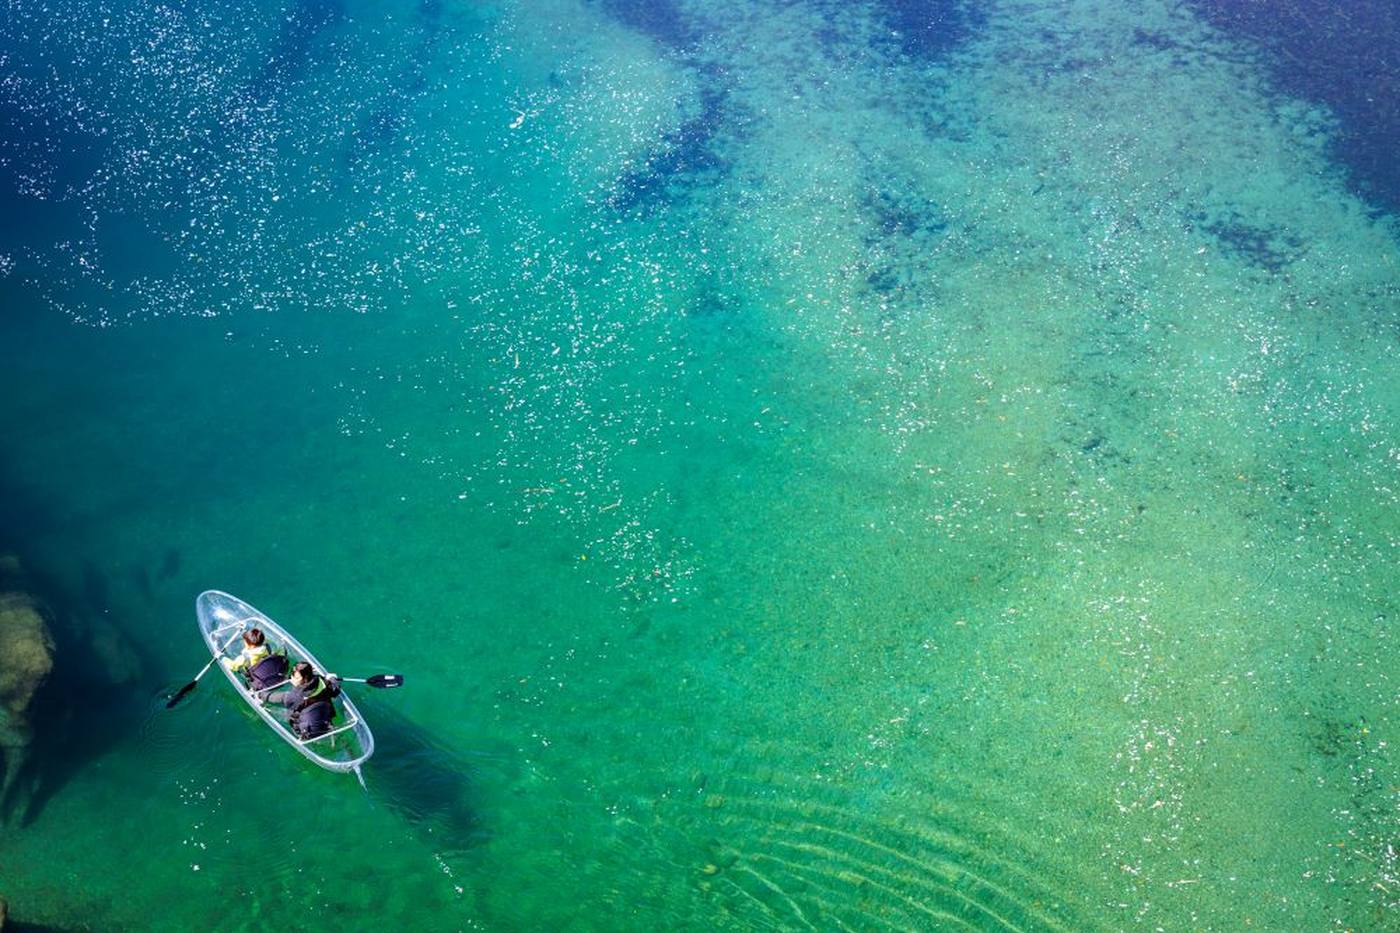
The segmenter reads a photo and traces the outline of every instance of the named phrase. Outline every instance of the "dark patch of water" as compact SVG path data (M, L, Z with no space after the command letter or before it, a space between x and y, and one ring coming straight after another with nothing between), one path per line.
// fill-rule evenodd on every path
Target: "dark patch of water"
M932 243L946 233L948 224L937 204L912 188L903 189L896 185L872 184L866 188L862 200L863 211L870 222L864 240L874 254L884 253L884 246L892 247L896 258L873 264L865 278L865 285L876 294L889 297L911 289L918 278L918 272L903 257L926 254Z
M8 933L70 933L69 929L50 925L20 921L11 918L6 921L4 929ZM12 907L12 911L20 908Z
M866 285L873 291L879 294L890 294L894 292L905 284L900 267L893 265L885 265L874 270L866 276Z
M182 553L178 548L168 547L165 551L159 568L156 573L156 579L162 581L168 581L179 574L182 564Z
M29 494L28 488L19 484L15 480L0 473L0 553L9 553L17 551L26 539L46 525L48 512L41 504L37 495Z
M299 79L315 68L319 52L318 45L326 31L345 20L346 10L344 0L300 0L283 19L279 34L269 53L261 82L266 92L269 83L280 86Z
M693 47L699 34L696 28L673 0L599 0L601 7L607 15L635 31L651 38L663 46L677 50Z
M106 574L92 561L88 560L83 562L82 573L82 595L86 610L98 613L106 612L110 605L110 594L111 590Z
M714 77L703 73L696 109L676 130L666 135L656 150L641 167L626 174L618 181L611 203L614 208L624 214L643 213L678 202L696 189L713 184L727 176L732 168L731 161L719 150L718 137L722 127L735 125L735 113L727 92Z
M52 798L77 775L133 737L144 714L146 702L140 684L112 682L125 673L112 671L92 640L93 632L81 624L81 606L70 601L54 580L31 573L32 588L53 610L50 622L55 644L54 669L35 697L29 714L34 737L10 794L0 804L0 822L15 820L24 828L34 823ZM134 651L137 646L128 643L126 649Z
M966 0L885 0L879 4L879 8L895 33L901 50L910 57L925 60L936 60L942 58L966 41L970 33L985 21L985 14L981 7Z
M1139 27L1134 29L1134 43L1139 46L1157 51L1174 51L1183 47L1166 33L1161 31L1147 30Z
M0 552L17 554L23 571L15 584L44 603L49 611L47 620L55 643L53 671L34 697L28 712L33 739L25 751L0 750L0 754L23 755L23 764L9 792L0 803L0 825L10 820L26 827L39 817L48 801L77 774L130 738L140 721L144 698L139 672L145 665L136 644L120 637L109 615L111 589L106 572L89 561L75 574L79 582L66 587L57 576L31 564L25 557L25 540L50 535L59 523L54 511L29 487L0 471Z
M1258 225L1249 222L1239 214L1233 211L1210 213L1198 211L1187 215L1188 229L1198 227L1210 235L1223 253L1254 267L1278 273L1302 257L1307 251L1306 243L1299 237L1279 227Z
M876 230L883 236L912 237L929 234L939 234L945 231L948 225L935 202L916 193L898 191L889 188L873 187L867 190L863 205L874 220Z
M139 565L129 570L128 577L133 587L141 596L146 603L153 604L158 601L153 579L149 569L143 565Z
M1359 192L1392 213L1400 211L1400 160L1394 156L1400 149L1400 79L1400 6L1392 0L1292 0L1264 4L1254 0L1188 0L1188 4L1219 29L1243 37L1267 50L1277 84L1284 92L1329 105L1341 124L1332 146L1333 157L1346 165Z
M383 703L369 697L357 702L366 707L366 717L373 722L376 748L372 762L366 766L366 780L370 793L412 825L439 853L464 851L489 841L489 832L474 801L473 763L441 744L433 734Z

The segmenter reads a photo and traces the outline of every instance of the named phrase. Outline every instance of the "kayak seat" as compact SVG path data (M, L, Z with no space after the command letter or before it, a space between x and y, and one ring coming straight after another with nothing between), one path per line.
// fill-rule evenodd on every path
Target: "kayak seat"
M248 686L253 690L261 690L276 686L286 680L289 668L288 657L283 653L273 653L249 669L247 673Z

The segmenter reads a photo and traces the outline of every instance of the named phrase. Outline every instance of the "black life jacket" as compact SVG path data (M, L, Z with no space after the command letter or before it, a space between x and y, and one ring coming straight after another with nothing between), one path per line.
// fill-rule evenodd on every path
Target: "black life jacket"
M337 711L332 700L340 694L339 683L318 675L317 683L301 702L294 707L291 714L291 722L298 735L303 739L316 737L329 731L337 715Z
M287 679L288 665L288 659L285 653L272 653L248 669L246 676L251 690L261 690L278 685Z

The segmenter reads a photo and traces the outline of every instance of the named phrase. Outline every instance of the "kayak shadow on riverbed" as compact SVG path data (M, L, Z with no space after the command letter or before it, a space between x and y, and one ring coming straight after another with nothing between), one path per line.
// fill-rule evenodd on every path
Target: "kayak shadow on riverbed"
M474 802L474 776L476 768L472 761L435 741L433 734L381 701L357 700L366 710L366 718L373 723L376 748L372 760L365 766L367 786L373 799L383 803L413 826L440 855L456 854L486 843L490 835Z

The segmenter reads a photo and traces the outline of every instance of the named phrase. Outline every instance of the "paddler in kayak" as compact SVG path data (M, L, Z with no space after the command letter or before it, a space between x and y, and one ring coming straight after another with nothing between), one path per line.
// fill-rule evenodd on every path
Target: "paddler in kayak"
M265 634L256 626L243 634L243 648L236 658L223 658L222 663L231 672L244 671L247 683L252 690L264 690L286 682L287 660L285 653L274 653L267 644Z
M337 713L334 700L341 692L339 679L335 674L319 675L308 662L302 661L294 666L291 673L290 688L278 698L280 703L291 710L290 723L293 730L303 739L313 738L329 731Z

